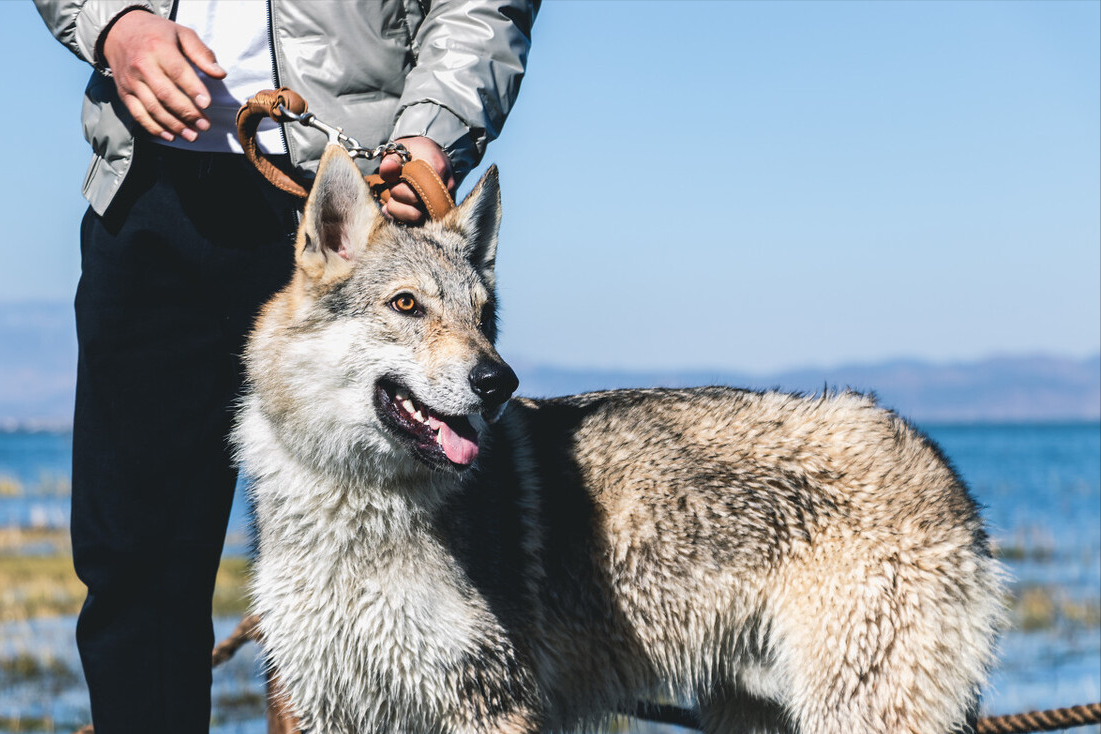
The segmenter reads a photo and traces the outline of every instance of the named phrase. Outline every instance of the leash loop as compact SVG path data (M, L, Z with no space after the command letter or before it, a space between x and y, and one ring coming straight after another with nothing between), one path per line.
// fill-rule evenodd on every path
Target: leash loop
M306 101L290 88L282 87L274 90L264 90L251 97L238 111L236 120L238 137L246 157L268 181L281 190L301 198L307 198L309 182L299 182L274 165L260 150L256 140L256 133L260 122L266 117L283 124L295 123L318 130L326 135L329 143L343 147L353 159L375 160L395 153L402 158L402 167L399 180L412 188L425 206L430 218L437 219L455 206L447 188L433 168L423 160L414 160L411 153L403 144L390 141L372 148L365 147L339 127L325 122L309 111ZM389 199L389 186L376 173L365 177L372 192L384 205Z

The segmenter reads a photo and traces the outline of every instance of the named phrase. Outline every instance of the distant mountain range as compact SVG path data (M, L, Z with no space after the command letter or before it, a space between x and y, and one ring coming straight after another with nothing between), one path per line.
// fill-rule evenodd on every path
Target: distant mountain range
M1008 422L1101 420L1101 354L1082 359L1047 356L1001 356L970 362L939 364L911 360L822 368L809 368L766 374L713 371L630 371L564 368L512 361L521 381L521 395L547 396L621 387L720 384L759 389L775 388L812 393L845 388L876 392L881 403L918 422ZM0 429L22 427L66 428L71 418L77 352L71 306L60 303L0 304Z

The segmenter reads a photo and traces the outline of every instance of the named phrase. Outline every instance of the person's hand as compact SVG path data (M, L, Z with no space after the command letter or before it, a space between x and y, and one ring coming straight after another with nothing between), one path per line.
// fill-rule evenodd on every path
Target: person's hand
M192 30L145 10L132 10L119 17L109 29L102 45L103 58L112 71L120 98L136 121L149 133L169 141L178 135L190 142L196 140L199 131L209 130L210 124L202 110L210 104L209 92L194 71L192 63L211 78L222 79L226 73L217 63L214 54Z
M383 210L386 215L395 220L410 224L421 224L426 216L426 210L413 190L408 184L398 183L403 160L396 154L391 154L384 157L380 163L379 174L387 184L394 184L390 190L390 198ZM456 186L449 158L435 142L425 137L407 137L394 141L404 144L414 158L424 160L435 170L453 198Z

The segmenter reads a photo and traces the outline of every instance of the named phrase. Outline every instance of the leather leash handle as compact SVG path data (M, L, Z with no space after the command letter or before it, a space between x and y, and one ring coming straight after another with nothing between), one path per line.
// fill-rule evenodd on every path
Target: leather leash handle
M420 159L414 159L403 163L399 180L409 185L424 205L429 219L438 219L455 206L446 186L431 165ZM372 191L382 204L386 204L390 197L390 188L377 173L364 177Z
M260 150L256 140L256 132L261 121L267 117L282 123L293 121L280 112L280 106L297 116L306 112L309 106L302 97L288 87L272 90L264 90L251 97L239 110L236 117L237 133L246 157L268 181L281 190L300 198L308 197L308 188L275 166ZM424 205L429 218L438 219L456 206L446 186L430 164L418 158L403 163L399 179L413 189ZM389 200L390 188L377 173L364 176L373 194L384 204Z
M291 120L283 116L279 110L280 105L298 116L305 113L308 107L306 100L285 86L274 90L262 90L247 100L237 113L236 120L238 140L241 144L246 157L266 179L282 191L300 198L306 198L309 192L304 186L279 169L260 151L256 138L257 129L262 120L269 117L277 122L287 122Z

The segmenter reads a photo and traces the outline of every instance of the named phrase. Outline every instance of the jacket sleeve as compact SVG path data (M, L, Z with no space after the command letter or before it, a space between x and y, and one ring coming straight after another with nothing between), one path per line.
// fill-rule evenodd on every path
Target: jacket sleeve
M439 144L449 155L458 181L481 160L488 143L497 137L518 94L531 42L531 31L539 0L441 0L434 3L417 32L414 42L415 66L407 77L399 104L393 137L425 136Z
M35 0L36 7L52 34L72 52L85 61L100 68L101 59L97 59L98 44L101 34L118 16L129 9L138 8L156 12L151 2L147 0Z

